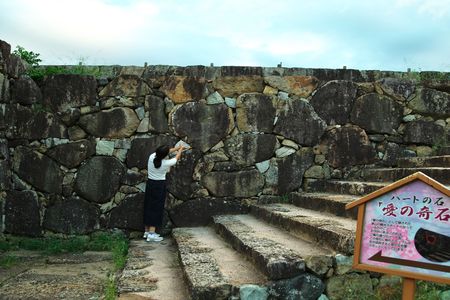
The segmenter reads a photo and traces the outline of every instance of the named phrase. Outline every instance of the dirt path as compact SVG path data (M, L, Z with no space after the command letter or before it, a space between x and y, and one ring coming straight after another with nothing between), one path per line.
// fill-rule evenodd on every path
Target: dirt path
M118 282L118 289L120 294L119 299L124 300L164 300L168 299L175 300L187 300L189 298L182 271L179 265L176 248L173 239L167 238L159 243L148 243L143 240L134 240L130 244L128 259L127 263Z
M35 252L25 251L8 252L6 255L14 256L18 261L11 269L0 269L0 299L20 300L29 299L101 299L104 294L104 288L106 284L108 276L113 270L113 266L111 253L107 252L87 252L80 254L67 254L55 256L44 256L40 255Z

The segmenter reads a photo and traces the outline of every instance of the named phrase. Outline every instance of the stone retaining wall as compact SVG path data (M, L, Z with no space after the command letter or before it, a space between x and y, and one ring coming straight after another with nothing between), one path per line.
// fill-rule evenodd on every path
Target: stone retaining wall
M36 82L25 74L25 65L11 53L10 45L0 40L0 197L2 221L1 232L37 236L50 232L70 234L85 234L100 228L142 229L142 211L148 155L163 143L173 145L182 140L192 146L193 150L185 152L180 163L172 169L168 177L170 194L167 203L167 227L206 223L214 213L246 212L246 204L254 202L262 195L277 195L282 198L288 193L301 190L303 178L329 178L344 179L358 176L363 166L375 164L395 167L398 157L430 155L450 141L450 75L433 72L409 73L374 71L289 68L177 66L122 67L118 66L86 67L94 75L50 75Z

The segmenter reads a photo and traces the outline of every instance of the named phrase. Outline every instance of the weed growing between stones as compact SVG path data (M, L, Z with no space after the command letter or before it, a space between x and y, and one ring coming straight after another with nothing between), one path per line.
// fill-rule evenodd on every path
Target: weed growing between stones
M116 282L114 274L110 274L107 279L106 281L104 290L105 300L112 300L116 299L117 291L117 289Z
M285 195L280 195L279 198L279 203L289 203L289 198L288 194L283 194Z

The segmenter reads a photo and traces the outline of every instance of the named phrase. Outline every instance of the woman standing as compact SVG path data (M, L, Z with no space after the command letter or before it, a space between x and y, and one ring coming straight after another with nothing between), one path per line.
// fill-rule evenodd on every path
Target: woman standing
M175 165L180 158L184 147L182 146L171 148L166 145L164 145L157 148L156 152L151 154L148 161L148 179L146 185L144 205L144 224L145 228L144 239L145 237L148 243L152 241L157 242L164 240L161 236L155 232L156 228L161 226L162 222L166 196L166 173L169 172L171 166ZM176 156L170 160L168 156L171 152L176 152Z

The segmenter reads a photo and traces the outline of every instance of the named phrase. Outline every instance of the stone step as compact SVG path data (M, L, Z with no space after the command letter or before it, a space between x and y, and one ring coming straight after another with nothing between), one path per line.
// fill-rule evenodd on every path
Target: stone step
M391 182L372 182L350 181L332 180L328 180L306 179L304 185L304 190L307 192L320 192L324 193L345 194L363 196L375 191L389 184Z
M285 204L275 203L277 204L256 205L252 205L251 210L251 214L286 230L294 236L310 241L319 245L340 253L350 255L353 253L356 228L356 221L348 218L340 217L331 214L300 208L291 204Z
M444 147L440 147L436 152L437 155L450 155L450 146L442 146Z
M443 155L441 156L420 157L416 157L400 158L398 161L398 167L403 168L426 167L441 167L450 168L450 155Z
M357 208L349 210L345 210L345 205L361 198L361 197L353 195L345 194L315 193L292 192L288 195L289 203L299 207L322 212L326 212L338 216L343 217L347 217L355 219L357 218Z
M237 250L245 255L265 274L272 280L292 277L301 274L305 271L305 263L303 258L291 250L272 240L255 236L253 230L242 223L236 215L214 216L214 222L216 229L221 236L226 240Z
M173 236L178 246L179 256L189 288L192 300L201 299L230 299L234 288L247 284L266 285L269 279L264 275L220 238L211 227L192 227L190 228L177 228L173 230Z
M428 168L390 168L370 169L366 169L362 171L362 176L365 180L372 181L396 181L419 171L423 173L445 185L450 185L450 168L434 167L430 167Z

